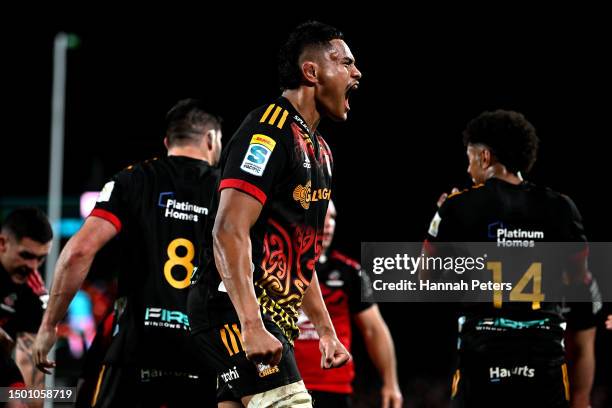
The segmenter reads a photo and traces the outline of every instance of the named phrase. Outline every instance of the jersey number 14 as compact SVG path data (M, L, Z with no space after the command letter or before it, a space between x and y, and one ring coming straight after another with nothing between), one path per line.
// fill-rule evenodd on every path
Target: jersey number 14
M532 302L532 310L538 310L541 306L540 302L544 301L545 295L541 292L542 286L542 262L533 262L510 292L509 297L509 301L528 302ZM493 281L496 283L502 283L502 262L487 262L487 269L491 270L493 274ZM495 290L493 294L493 302L495 308L502 308L502 290ZM533 283L533 291L530 293L523 292L531 280Z

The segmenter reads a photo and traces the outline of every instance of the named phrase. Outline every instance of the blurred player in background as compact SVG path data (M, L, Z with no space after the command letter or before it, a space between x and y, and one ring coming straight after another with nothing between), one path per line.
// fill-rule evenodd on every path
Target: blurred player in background
M570 361L571 394L565 357L564 339L566 323L560 302L535 302L474 303L464 306L460 320L459 367L453 380L452 395L455 406L475 407L508 406L568 407L571 401L572 407L587 407L594 374L594 360L593 345L595 333L594 312L591 303L577 304L568 317L569 329L566 336ZM575 242L576 252L558 254L559 268L544 268L545 277L534 275L535 279L548 279L561 285L566 277L574 285L589 285L593 280L587 266L588 247L580 214L569 197L523 180L522 176L530 170L536 159L539 141L534 128L521 113L499 110L483 113L468 124L463 136L469 162L468 171L475 185L471 189L445 196L439 201L440 207L431 224L425 249L429 255L435 251L435 242L487 242L499 235L499 229L540 231L548 242ZM499 228L492 236L492 227Z
M398 384L394 344L387 326L376 304L361 302L361 268L359 264L337 250L330 250L335 230L337 213L334 203L330 201L324 225L321 255L315 267L323 297L339 339L350 353L352 335L350 318L354 320L363 338L369 354L380 374L383 381L381 392L382 408L400 408L402 404L402 395ZM353 392L352 383L354 376L354 365L350 362L336 370L323 370L319 362L319 339L314 326L302 312L299 321L300 335L295 341L295 354L299 370L306 385L313 398L314 406L318 408L339 408L350 407L350 396Z
M221 148L221 124L218 118L206 112L199 101L189 99L178 102L167 114L167 127L164 142L169 155L130 166L116 175L105 185L98 198L96 206L79 231L71 238L62 251L58 261L48 307L36 339L35 356L38 367L46 372L56 364L47 360L47 354L56 340L56 327L65 314L71 299L82 285L96 253L115 236L120 240L120 264L118 291L124 306L117 314L114 335L99 373L91 405L95 407L126 406L150 407L169 406L194 406L194 401L204 406L215 396L216 378L204 376L192 357L186 306L187 292L207 219L212 195L219 179L213 167L219 159Z
M47 299L47 292L38 270L50 250L53 233L47 218L43 212L35 208L20 208L11 212L5 219L0 231L0 387L39 387L43 385L44 376L35 367L32 355L32 346L34 337L42 318ZM10 356L15 348L16 364ZM33 402L33 406L42 406L42 401Z

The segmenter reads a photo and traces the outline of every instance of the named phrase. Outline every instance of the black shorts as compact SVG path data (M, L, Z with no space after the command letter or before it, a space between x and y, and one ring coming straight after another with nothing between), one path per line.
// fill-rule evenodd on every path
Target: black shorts
M492 361L486 362L481 360L477 362L462 363L455 373L452 383L452 407L525 407L562 408L569 406L569 385L566 365L550 364L536 364L525 361Z
M293 347L277 326L272 322L264 321L265 328L283 344L283 351L281 361L277 367L258 365L247 359L243 349L239 321L230 322L221 326L192 334L197 350L197 354L200 362L213 367L217 374L219 383L217 395L217 401L239 401L242 397L256 394L299 381L301 378L294 355Z
M197 379L192 375L173 371L130 367L122 367L110 365L103 365L100 370L89 406L96 408L123 407L156 408L163 406L170 408L179 407L194 407L211 408L216 407L216 379L214 375L199 374Z

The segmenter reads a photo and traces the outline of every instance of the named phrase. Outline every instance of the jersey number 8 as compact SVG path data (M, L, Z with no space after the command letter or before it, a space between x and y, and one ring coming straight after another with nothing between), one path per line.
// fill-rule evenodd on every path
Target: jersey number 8
M187 239L181 238L177 238L170 242L167 249L168 259L164 265L164 276L170 285L177 289L184 289L190 285L191 276L194 269L194 266L192 262L195 254L194 246L192 242ZM184 279L180 280L175 279L172 274L172 270L174 266L181 266L185 268L185 275ZM181 256L177 255L177 249L180 247L184 247L187 251L185 255Z

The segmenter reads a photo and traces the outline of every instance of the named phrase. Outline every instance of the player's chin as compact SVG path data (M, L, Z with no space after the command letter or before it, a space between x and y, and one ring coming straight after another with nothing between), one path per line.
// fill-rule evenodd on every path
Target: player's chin
M329 113L329 117L334 121L339 122L343 122L347 120L348 118L348 114L349 110L342 107L341 109L337 109Z

